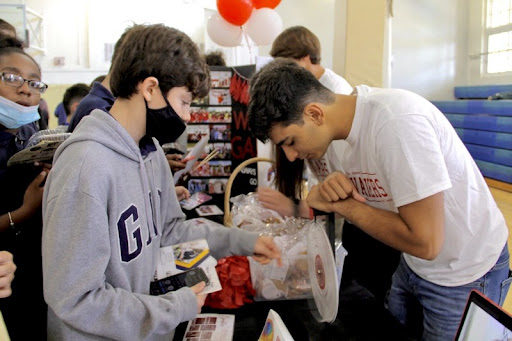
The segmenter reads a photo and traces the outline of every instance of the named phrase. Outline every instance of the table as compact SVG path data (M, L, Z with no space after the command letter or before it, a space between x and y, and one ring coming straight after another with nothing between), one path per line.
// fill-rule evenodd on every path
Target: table
M295 341L326 340L375 340L379 339L406 340L416 340L390 314L382 304L386 289L389 287L391 275L398 262L399 252L392 250L388 247L383 248L379 243L353 226L344 226L344 239L347 243L343 245L350 250L351 256L345 260L344 272L339 297L339 306L337 318L332 324L317 322L313 316L307 300L285 301L263 301L247 304L237 309L214 309L204 306L201 313L235 314L235 327L233 341L256 341L259 337L265 323L269 310L272 309L279 314ZM333 217L329 216L326 230L330 243L334 243L334 224ZM187 323L181 323L176 330L174 341L182 341ZM205 218L221 223L222 216L210 216ZM188 219L198 217L194 211L190 211L186 213ZM359 278L371 291L358 284ZM204 204L220 204L218 199ZM317 216L326 214L321 212L315 212ZM368 250L378 250L375 252L368 252Z
M405 330L374 297L370 292L353 282L343 286L340 291L339 309L337 319L331 324L317 322L312 316L307 300L254 302L243 306L237 309L212 309L208 307L203 307L202 313L210 313L231 314L235 315L235 327L233 341L256 341L260 335L266 320L269 309L275 310L281 317L295 341L322 340L320 341L339 340L415 340ZM187 324L183 323L177 327L174 341L182 341Z

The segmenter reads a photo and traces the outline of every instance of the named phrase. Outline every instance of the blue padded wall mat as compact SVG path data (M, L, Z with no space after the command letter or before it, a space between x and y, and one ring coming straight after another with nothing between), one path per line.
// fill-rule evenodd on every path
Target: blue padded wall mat
M512 84L504 84L502 85L491 85L469 86L456 86L454 89L454 94L455 98L464 99L487 99L488 97L500 92L512 91Z
M484 177L486 177L505 182L512 183L512 167L505 166L479 160L475 160L475 161Z
M512 149L512 134L487 131L474 130L472 129L455 128L456 132L464 143L470 143L479 145L483 145L492 147L508 149Z
M466 144L466 147L474 159L476 159L502 165L508 166L512 166L512 150L496 148L471 144Z
M450 114L445 114L445 115L452 125L456 128L465 128L491 131L508 133L512 133L512 117L499 116L479 115L472 115Z
M453 101L431 101L441 112L446 113L469 114L485 114L501 116L512 116L512 100L457 100Z

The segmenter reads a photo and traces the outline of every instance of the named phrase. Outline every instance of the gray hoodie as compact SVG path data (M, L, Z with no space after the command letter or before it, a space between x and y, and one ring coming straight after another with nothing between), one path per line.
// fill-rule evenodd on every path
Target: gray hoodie
M49 307L48 324L48 340L99 340L103 339L138 340L171 339L178 323L194 318L197 313L196 297L188 287L160 296L149 296L149 285L154 275L160 247L206 237L213 256L218 258L233 254L252 255L257 235L220 226L197 227L187 223L177 200L170 170L164 154L157 141L153 139L157 149L143 157L139 147L125 129L110 114L95 109L90 116L86 117L71 137L60 146L55 155L54 164L46 183L43 200L43 261L44 295Z

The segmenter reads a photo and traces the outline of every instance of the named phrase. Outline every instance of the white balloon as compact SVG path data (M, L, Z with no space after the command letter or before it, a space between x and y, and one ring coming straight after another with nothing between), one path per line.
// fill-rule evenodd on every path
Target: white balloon
M207 31L209 36L212 41L221 46L228 47L232 47L240 45L243 36L241 27L239 26L232 25L222 18L218 12L216 12L207 20Z
M268 8L261 8L259 9L253 10L252 15L244 26L247 33L257 45L270 45L276 37L280 34L283 28L282 20L278 13L272 9Z

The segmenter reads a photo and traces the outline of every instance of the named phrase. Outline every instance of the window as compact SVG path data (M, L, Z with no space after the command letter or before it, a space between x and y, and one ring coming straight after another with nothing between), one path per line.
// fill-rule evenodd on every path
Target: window
M512 0L487 0L486 9L486 21L484 37L484 49L486 58L483 58L485 72L489 74L494 74L512 71Z

